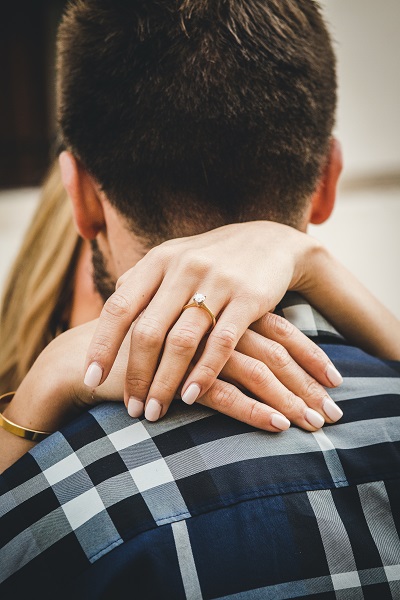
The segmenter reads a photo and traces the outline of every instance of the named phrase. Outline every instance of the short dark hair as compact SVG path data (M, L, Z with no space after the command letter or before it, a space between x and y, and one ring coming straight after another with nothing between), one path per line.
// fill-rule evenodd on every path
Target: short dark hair
M336 101L335 59L330 37L316 2L307 0L75 0L67 6L58 33L58 116L64 142L100 184L112 204L129 219L136 231L160 239L188 234L186 224L198 231L237 221L270 219L296 226L317 183L328 149L333 126Z

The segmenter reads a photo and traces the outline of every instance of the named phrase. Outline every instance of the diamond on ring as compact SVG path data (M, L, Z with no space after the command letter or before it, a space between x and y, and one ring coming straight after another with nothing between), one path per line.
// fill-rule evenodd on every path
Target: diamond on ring
M205 302L206 298L206 296L202 294L197 292L193 297L193 301L199 306L203 304Z
M192 298L192 302L189 303L183 306L182 312L189 308L195 307L200 308L208 313L208 314L211 319L211 325L208 331L208 334L215 326L216 322L216 318L215 316L205 303L206 297L205 295L198 292L196 292Z

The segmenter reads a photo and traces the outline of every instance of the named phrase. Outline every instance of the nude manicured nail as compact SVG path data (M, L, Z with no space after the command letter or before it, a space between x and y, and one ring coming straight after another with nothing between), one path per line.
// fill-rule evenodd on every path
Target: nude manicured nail
M343 415L343 412L334 401L330 398L326 398L323 403L323 409L326 414L331 420L335 422L340 419Z
M145 411L145 418L149 421L153 422L158 420L161 414L162 408L161 404L156 400L152 398L147 404Z
M308 408L305 413L305 417L306 419L313 427L320 428L324 425L325 421L323 417L319 413L312 409Z
M94 362L89 365L84 378L84 384L89 387L97 387L100 383L102 377L103 371L99 364Z
M182 400L187 404L190 405L194 403L198 397L200 393L201 389L199 385L195 383L191 383L185 392L182 396Z
M334 386L338 386L342 384L343 382L343 378L337 369L331 364L329 364L327 368L326 373L327 377L332 385Z
M129 415L133 418L137 418L143 414L144 408L144 402L143 402L136 398L132 396L129 399L127 409Z
M291 423L290 422L287 418L282 415L275 413L271 416L271 424L278 429L282 430L282 431L286 430L290 427Z

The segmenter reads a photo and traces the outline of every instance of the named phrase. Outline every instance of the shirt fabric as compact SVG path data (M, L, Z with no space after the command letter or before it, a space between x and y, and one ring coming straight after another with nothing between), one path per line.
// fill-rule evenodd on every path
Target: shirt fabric
M345 413L341 420L312 434L294 426L282 434L260 431L197 404L190 406L174 400L166 416L156 423L130 418L122 403L106 403L94 408L39 444L0 476L0 598L91 598L275 600L291 598L352 599L400 598L400 363L379 360L350 345L298 295L288 293L277 310L321 346L344 377L343 384L329 393Z

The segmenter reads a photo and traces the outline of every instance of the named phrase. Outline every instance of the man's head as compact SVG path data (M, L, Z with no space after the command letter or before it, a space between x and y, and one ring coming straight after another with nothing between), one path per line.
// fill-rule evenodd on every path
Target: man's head
M336 100L335 61L330 39L316 3L310 0L79 0L69 4L60 27L58 41L58 114L64 143L77 160L74 168L84 173L88 181L79 184L82 189L93 183L99 197L105 199L124 218L131 231L153 244L168 238L196 233L231 222L270 219L301 228L311 216L310 202L317 189L324 189L323 174L329 171ZM92 215L94 227L83 233L92 238L100 230L101 214ZM92 211L90 206L85 208L84 220Z

